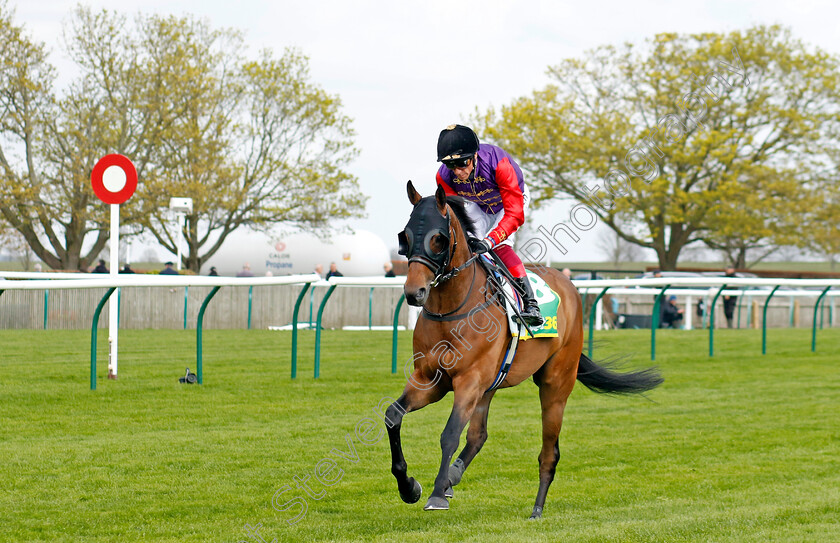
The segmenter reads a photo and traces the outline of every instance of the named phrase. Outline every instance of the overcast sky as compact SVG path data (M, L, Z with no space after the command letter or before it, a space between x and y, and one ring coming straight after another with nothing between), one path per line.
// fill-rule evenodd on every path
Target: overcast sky
M654 2L475 1L457 2L435 0L396 2L335 1L181 0L122 0L118 1L87 1L86 5L133 14L137 11L195 15L208 19L214 26L244 29L251 54L266 46L280 55L286 46L296 46L309 57L312 80L330 93L340 95L346 114L353 119L360 155L350 168L368 198L367 219L351 221L351 226L375 232L390 246L396 246L396 233L403 227L410 209L403 187L410 178L425 196L434 190L435 148L438 131L451 122L463 122L477 109L484 112L491 105L498 107L547 84L546 68L598 45L641 41L659 32L726 32L759 24L780 23L791 27L795 36L835 54L840 52L840 4L832 0ZM64 78L74 66L62 61L58 35L76 2L69 0L8 0L17 10L16 22L24 24L32 36L47 43ZM601 225L586 233L564 260L604 260L596 246ZM563 203L534 213L535 224L553 225L567 217Z

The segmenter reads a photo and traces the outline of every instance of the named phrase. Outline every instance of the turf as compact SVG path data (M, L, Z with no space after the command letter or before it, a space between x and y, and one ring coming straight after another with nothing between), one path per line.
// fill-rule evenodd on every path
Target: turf
M399 373L390 374L390 333L324 331L320 380L312 380L313 333L302 333L298 379L289 377L289 334L284 332L208 330L204 336L204 385L179 385L184 366L194 368L195 332L171 331L123 331L120 337L120 379L104 379L105 333L100 333L99 390L89 391L89 331L1 331L0 342L0 541L178 541L261 541L244 530L259 523L263 541L413 541L758 542L773 541L812 542L840 540L840 400L840 330L821 330L816 354L811 353L809 330L770 330L767 355L760 355L760 333L750 330L717 331L715 357L709 359L706 332L662 331L657 335L657 361L667 382L647 397L601 397L577 385L568 405L560 443L561 459L541 522L527 521L536 492L540 424L537 390L530 382L498 393L491 408L488 443L465 475L447 512L422 511L440 461L439 436L451 408L451 397L405 418L402 438L410 473L424 485L424 497L415 505L401 503L391 474L387 438L373 426L364 445L353 430L376 416L372 409L386 396L397 397L404 385L403 365L409 358L410 332L401 336ZM598 332L595 358L626 353L632 366L649 365L649 335L642 330ZM289 486L274 502L279 507L298 496L306 500L307 512L293 525L287 521L301 512L297 504L282 512L272 507L272 495ZM306 482L318 500L297 488L296 477ZM314 480L318 468L325 480L341 478L330 487Z

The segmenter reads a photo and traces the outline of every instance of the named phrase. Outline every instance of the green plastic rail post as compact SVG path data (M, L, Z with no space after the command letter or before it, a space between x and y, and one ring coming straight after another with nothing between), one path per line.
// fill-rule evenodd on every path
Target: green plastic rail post
M710 309L709 314L709 356L712 357L714 356L714 332L715 318L714 320L715 313L714 309L717 301L725 288L726 290L727 286L724 283L715 295L712 300Z
M252 300L253 286L249 286L248 301L247 327L249 331L251 328L252 312Z
M44 294L44 308L43 325L43 329L46 330L48 321L48 310L49 302L48 304L49 295L49 291L45 289Z
M596 308L598 303L606 293L610 287L605 287L597 296L593 302L590 310L589 321L588 344L588 355L591 359L593 351L593 338ZM588 296L588 290L587 294L584 298L584 301Z
M670 284L663 287L657 295L655 299L651 321L651 361L655 360L655 344L656 330L658 329L661 304L661 300L666 290L672 286Z
M91 355L90 378L90 390L96 390L96 356L97 334L98 323L100 315L105 303L116 289L115 287L110 287L97 306L93 316L91 336Z
M815 304L814 311L813 323L812 332L812 343L811 348L812 352L815 352L816 344L817 317L820 308L820 304L823 300L827 293L831 288L831 286L828 286L822 291Z
M183 329L186 330L187 328L188 302L188 293L189 287L187 286L185 287L184 306L183 325Z
M374 287L370 287L369 298L369 330L372 330L372 309L373 301Z
M397 370L397 361L398 339L398 319L401 308L405 300L405 294L403 293L398 300L394 314L392 344L392 365L391 370L392 374L395 374Z
M301 303L307 291L311 285L311 283L305 283L297 298L293 312L292 325L292 342L291 375L292 380L296 378L297 368L297 353L298 331L298 320Z
M318 379L320 372L320 343L323 311L328 300L333 292L336 288L336 285L331 285L324 297L320 305L317 316L316 325L315 359L314 364L314 378Z
M794 296L790 296L789 299L789 327L792 328L794 324L795 311L795 300Z
M772 289L765 302L763 310L762 327L762 354L766 354L766 338L767 320L766 316L769 303L773 295L780 286L779 284Z
M203 383L203 371L202 364L203 360L202 343L203 320L205 311L208 304L222 286L214 286L202 304L197 319L197 332L196 336L197 340L197 359L196 364L197 366L196 373L198 385Z

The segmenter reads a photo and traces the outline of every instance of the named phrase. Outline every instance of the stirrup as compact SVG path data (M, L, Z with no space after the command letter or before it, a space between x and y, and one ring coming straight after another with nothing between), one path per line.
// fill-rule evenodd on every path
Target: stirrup
M537 328L541 327L544 323L544 319L537 309L536 314L523 310L521 313L521 320L527 325L532 328Z
M522 317L521 320L528 326L534 328L540 327L544 324L544 320L541 314L531 286L530 281L526 276L522 278L516 278L517 285L524 291L523 300L523 307L521 313Z

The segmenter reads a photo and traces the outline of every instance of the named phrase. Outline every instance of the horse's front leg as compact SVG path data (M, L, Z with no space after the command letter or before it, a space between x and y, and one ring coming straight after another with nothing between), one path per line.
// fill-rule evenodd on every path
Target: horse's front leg
M465 471L478 453L486 441L488 436L487 429L487 423L490 403L496 390L484 394L475 409L469 423L466 443L458 458L449 468L449 479L452 486L459 484ZM452 497L451 491L446 497Z
M410 380L400 398L388 407L385 414L388 431L392 461L391 471L397 481L398 489L402 500L407 503L415 503L420 499L422 492L421 486L414 478L407 475L407 465L402 451L400 434L402 418L408 412L417 410L440 399L445 395L446 391L439 383L427 389L421 389L414 386Z
M482 394L477 379L460 386L454 386L455 399L452 412L440 438L442 455L441 465L435 483L433 491L424 509L429 510L448 510L448 501L444 494L450 486L449 471L449 465L460 441L460 436L471 417Z

